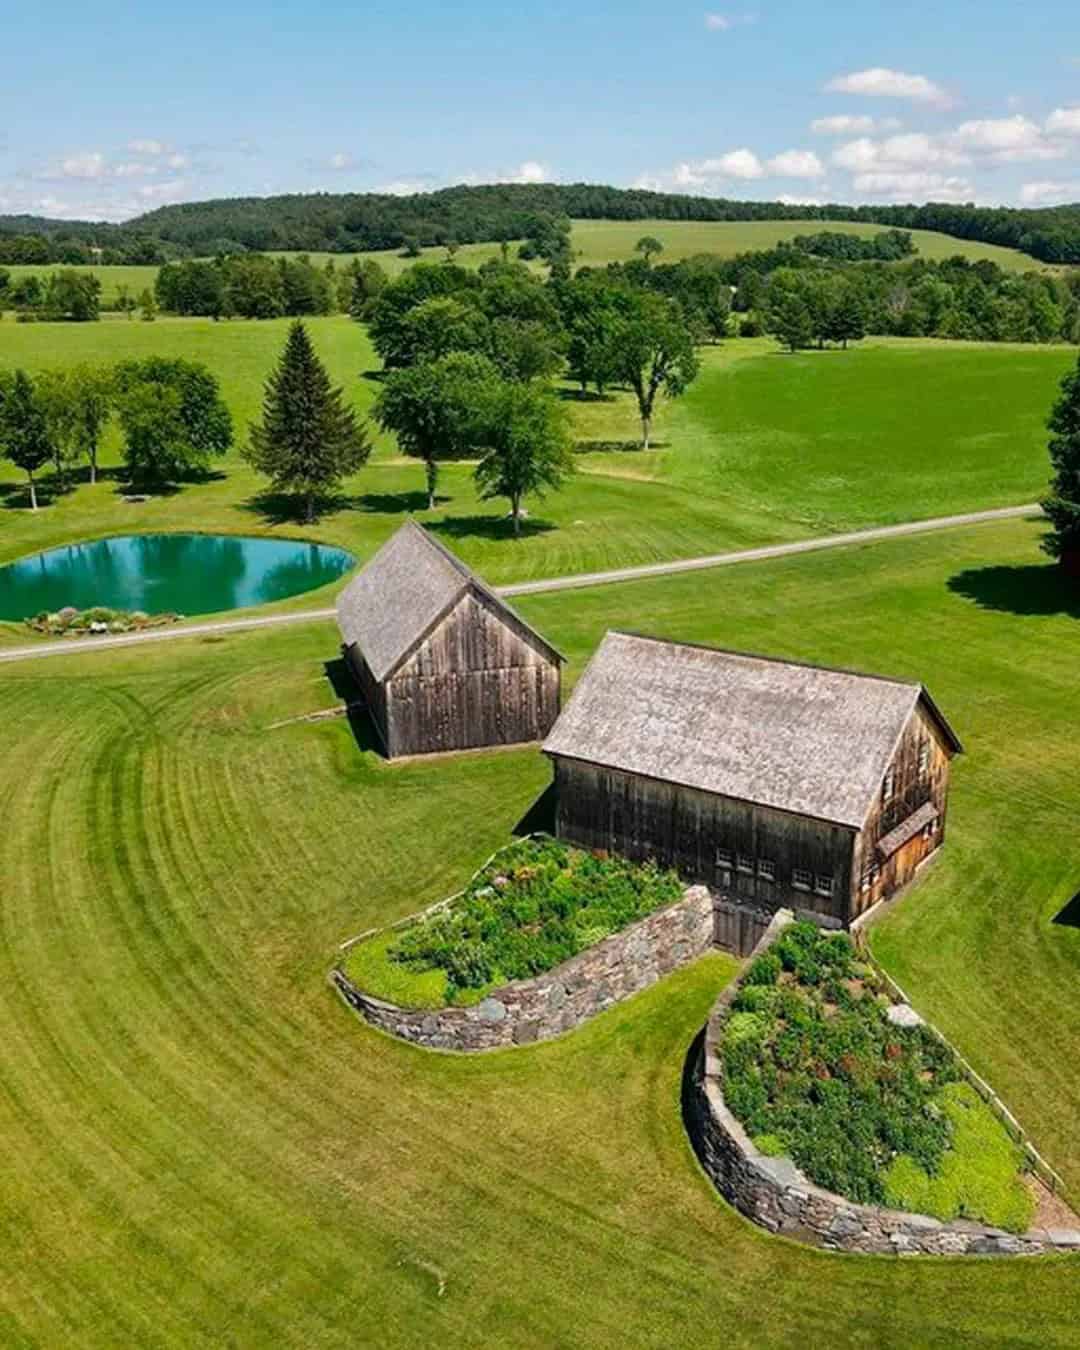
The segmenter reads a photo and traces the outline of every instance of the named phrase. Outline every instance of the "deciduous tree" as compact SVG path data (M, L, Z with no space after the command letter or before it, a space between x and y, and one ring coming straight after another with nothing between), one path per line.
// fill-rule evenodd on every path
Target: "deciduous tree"
M343 480L361 467L370 456L371 444L365 425L357 421L354 411L343 403L343 390L332 386L326 370L314 350L303 322L292 323L282 356L265 387L261 420L252 426L244 456L280 490L294 493L303 499L305 521L314 520L316 499L337 488Z
M14 376L0 384L0 452L27 474L30 505L35 512L38 508L35 475L53 456L53 447L50 440L45 412L33 381L24 370L16 370Z
M663 251L663 244L655 236L647 235L640 238L635 245L635 252L641 254L647 266L653 258L660 255Z
M177 358L152 357L142 360L124 362L115 367L114 382L118 420L125 436L124 457L132 480L144 483L166 482L206 469L213 456L224 454L232 442L232 419L220 395L217 380L205 366ZM161 400L161 425L155 428L152 415L155 397Z
M696 376L699 368L691 330L679 306L674 302L648 292L628 291L620 296L618 316L613 325L610 341L615 376L625 381L635 393L642 429L642 448L648 450L656 398L662 392L672 398L680 396Z
M522 502L526 495L541 496L562 486L574 469L568 420L566 413L549 392L535 385L496 381L485 390L482 434L487 451L475 470L475 479L481 498L506 497L510 502L514 536L519 538Z

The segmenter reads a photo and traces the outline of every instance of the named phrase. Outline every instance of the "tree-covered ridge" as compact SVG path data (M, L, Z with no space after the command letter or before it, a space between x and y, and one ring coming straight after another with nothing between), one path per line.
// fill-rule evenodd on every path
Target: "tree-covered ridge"
M214 253L221 250L352 251L526 238L537 213L586 219L709 221L800 220L862 221L899 229L928 229L956 237L1019 249L1049 263L1080 263L1080 204L1034 209L931 203L920 205L796 205L773 201L743 201L586 184L543 184L460 186L407 196L372 193L344 194L322 193L224 199L164 206L123 225L60 221L25 216L0 218L0 262L88 262L93 246L105 250L104 262L156 262L166 255Z

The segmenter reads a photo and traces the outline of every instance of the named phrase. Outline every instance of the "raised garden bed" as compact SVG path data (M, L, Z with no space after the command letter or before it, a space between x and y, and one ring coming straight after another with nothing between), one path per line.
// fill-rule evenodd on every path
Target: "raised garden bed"
M859 962L847 934L825 934L811 924L795 924L749 969L725 1019L716 1044L724 1101L761 1155L791 1159L811 1183L853 1202L928 1215L942 1221L973 1220L1018 1234L1028 1229L1034 1216L1034 1200L1024 1181L1024 1155L968 1082L952 1050L904 1006L895 1004L871 968Z
M66 607L54 612L43 611L31 618L25 620L26 626L35 632L46 635L75 637L113 633L132 632L169 625L178 621L183 616L170 612L151 615L141 611L124 611L97 605L87 610L78 610L73 607Z
M367 995L404 1007L417 1009L475 1005L504 985L544 974L654 912L681 900L685 887L674 872L568 846L551 838L538 836L512 844L476 874L458 898L405 926L377 933L352 947L344 962L344 974Z

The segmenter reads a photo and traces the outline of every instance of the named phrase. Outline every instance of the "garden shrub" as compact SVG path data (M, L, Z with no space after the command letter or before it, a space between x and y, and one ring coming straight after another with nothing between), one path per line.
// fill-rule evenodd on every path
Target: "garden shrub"
M827 934L809 923L790 925L768 955L753 962L725 1023L721 1045L725 1101L752 1137L789 1156L814 1183L859 1203L887 1204L944 1218L967 1217L1019 1230L1029 1223L1028 1194L1020 1179L1021 1155L998 1122L964 1081L954 1054L928 1027L896 1027L887 1016L888 1003L869 968L857 962L847 934ZM785 973L778 984L769 983L762 962L770 956Z
M745 985L775 985L779 977L782 967L780 958L771 951L756 958L751 964L744 978Z
M449 907L405 930L387 953L390 959L415 971L444 969L451 1002L492 986L540 974L657 909L681 899L684 888L677 875L650 862L639 865L620 858L585 851L545 838L525 840L502 852L472 880L462 897Z

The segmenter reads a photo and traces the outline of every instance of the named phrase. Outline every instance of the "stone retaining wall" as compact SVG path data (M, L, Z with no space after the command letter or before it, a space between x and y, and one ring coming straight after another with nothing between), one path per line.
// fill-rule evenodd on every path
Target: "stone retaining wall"
M705 886L688 887L681 899L587 949L544 975L508 984L473 1006L423 1010L401 1008L359 991L339 966L331 972L331 981L343 999L372 1025L406 1040L432 1049L471 1052L547 1040L568 1031L602 1010L647 987L686 962L714 948L714 899Z
M1056 1252L1080 1252L1080 1231L1036 1229L1019 1236L983 1224L961 1221L942 1222L926 1216L853 1203L810 1182L789 1158L762 1155L724 1103L719 1038L738 984L726 988L710 1016L693 1076L687 1107L687 1123L694 1148L706 1172L731 1205L766 1229L815 1246L850 1252L940 1255L1029 1255Z

